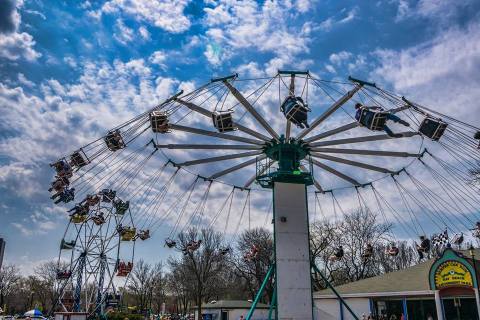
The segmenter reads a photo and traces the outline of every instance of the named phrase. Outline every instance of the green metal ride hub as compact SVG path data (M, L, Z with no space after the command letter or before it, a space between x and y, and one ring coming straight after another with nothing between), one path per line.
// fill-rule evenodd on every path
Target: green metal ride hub
M268 172L263 172L266 165L264 167L257 165L257 180L262 187L267 188L272 188L274 182L278 182L293 183L309 185L313 184L313 178L310 164L310 172L305 172L300 169L300 162L309 156L309 149L303 142L292 138L287 141L283 135L282 135L278 141L273 141L264 148L264 152L268 159L267 160L273 160L278 162L278 168L276 171Z

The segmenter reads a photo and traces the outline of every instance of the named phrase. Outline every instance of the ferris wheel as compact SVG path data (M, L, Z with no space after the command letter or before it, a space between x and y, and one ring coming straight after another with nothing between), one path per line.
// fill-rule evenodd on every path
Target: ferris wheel
M127 277L133 266L135 239L136 235L130 210L122 206L125 202L115 196L115 191L106 189L96 195L87 197L85 201L75 206L71 211L70 219L60 244L57 272L57 282L58 304L62 311L76 312L83 311L93 315L103 313L104 307L118 302L117 285L125 285Z
M351 78L346 81L329 81L316 78L307 71L280 71L274 77L242 79L235 75L217 78L189 93L179 92L158 105L108 131L104 136L80 148L53 164L57 174L51 188L56 192L52 197L58 204L81 200L72 211L86 218L77 224L72 220L67 229L75 239L80 238L82 230L91 236L104 227L100 248L113 252L108 247L115 236L120 249L121 238L127 233L132 240L146 240L161 228L171 230L164 235L165 247L178 249L188 256L201 247L201 239L193 239L181 249L173 237L188 228L217 227L235 237L244 223L247 210L250 225L250 203L257 193L263 201L266 197L265 189L273 189L271 204L275 237L275 274L277 285L277 312L285 316L294 314L296 318L311 319L311 298L309 242L308 231L312 208L330 212L336 220L351 207L378 211L386 222L394 221L400 238L417 239L416 250L421 257L434 247L451 243L461 245L469 232L471 240L480 239L480 218L476 209L480 203L479 188L469 182L469 172L479 168L478 128L421 105L369 82ZM103 215L114 227L94 226L96 214L88 204L90 199L103 197L111 189L128 202L119 200L123 208L127 205L129 218L119 217L113 209ZM83 265L81 255L90 248L71 252L69 281L82 278L75 268ZM132 265L120 265L121 257L111 257L113 270L123 269L126 276L134 267L132 254ZM331 263L339 263L346 254L340 246L331 249ZM101 271L102 250L92 249L92 266ZM361 253L362 259L371 259L375 252L375 243L367 243ZM102 280L97 271L96 292L115 282ZM394 237L387 254L394 258L400 253ZM256 247L245 255L252 261L259 252ZM77 301L85 301L83 310L89 310L89 302L77 293ZM91 248L99 247L86 236L82 240ZM298 277L292 277L292 270L303 270ZM218 254L228 254L228 248L223 248Z

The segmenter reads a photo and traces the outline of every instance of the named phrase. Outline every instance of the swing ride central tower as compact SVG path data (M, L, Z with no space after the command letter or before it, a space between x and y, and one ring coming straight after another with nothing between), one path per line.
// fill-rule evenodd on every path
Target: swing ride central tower
M313 313L310 252L309 247L309 230L307 198L307 186L314 184L310 166L309 170L299 162L308 157L308 149L303 146L301 142L293 139L286 140L282 135L278 141L265 148L265 153L268 157L266 167L269 161L278 161L278 169L267 173L263 172L265 167L257 163L257 180L262 187L273 189L273 210L275 249L275 281L277 300L277 319L313 319Z

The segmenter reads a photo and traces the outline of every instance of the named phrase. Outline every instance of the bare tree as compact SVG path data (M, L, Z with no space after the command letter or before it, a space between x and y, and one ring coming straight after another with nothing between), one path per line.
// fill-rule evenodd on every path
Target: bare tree
M185 280L192 280L193 288L194 300L197 305L198 314L202 316L202 303L217 293L222 279L222 273L225 271L226 263L225 255L221 252L224 247L223 238L221 234L210 229L203 229L199 232L195 229L190 229L186 232L183 232L178 235L178 246L183 255L179 260L172 259L168 262L172 268L182 265L185 269L181 272L184 272ZM195 250L191 250L191 244L201 240L201 245Z
M162 267L161 263L156 264L152 265L146 262L141 258L136 264L132 272L128 281L127 288L132 294L137 306L140 310L144 311L150 308L152 300L153 293L155 286L155 281L158 279L159 275L162 271Z
M0 271L0 305L3 306L5 305L5 300L11 295L16 284L20 281L21 277L20 277L18 268L13 265L7 265L2 267Z
M55 304L57 296L57 293L55 289L56 275L58 267L56 261L50 261L44 263L40 265L34 269L35 274L39 281L39 288L38 292L39 298L42 304L43 309L46 314L50 314Z

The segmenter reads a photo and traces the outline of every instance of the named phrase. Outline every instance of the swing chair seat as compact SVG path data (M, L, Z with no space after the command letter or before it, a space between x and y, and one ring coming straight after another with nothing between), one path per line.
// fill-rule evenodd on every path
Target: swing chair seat
M388 255L393 257L398 256L399 252L399 251L398 247L392 247L386 251Z
M98 226L104 224L105 222L105 218L102 216L94 216L93 218L92 216L92 221Z
M136 232L136 228L133 228L127 227L125 228L124 228L120 231L121 241L131 241L135 238Z
M389 112L383 111L374 111L364 108L363 107L360 117L358 121L362 126L364 126L373 131L383 131L386 123Z
M56 279L59 280L65 280L70 278L71 276L71 272L69 271L64 271L58 270L60 271L57 271L56 275Z
M293 123L297 126L301 128L309 127L307 122L308 118L308 114L311 110L308 107L303 101L304 100L300 97L287 96L280 108L286 119Z
M220 132L228 132L237 130L237 129L234 125L232 116L233 112L233 111L228 110L230 111L216 111L212 113L212 120L215 128Z
M90 161L83 150L81 149L80 149L76 151L70 156L70 161L71 165L77 168L80 168L85 166L90 163Z
M444 122L438 119L435 119L431 117L426 117L421 123L419 128L419 132L423 135L433 140L433 141L437 141L441 138L445 131L447 127L447 123Z
M172 248L176 246L176 242L175 241L170 239L166 239L165 242L165 244L168 248Z
M138 234L138 238L139 238L143 241L144 241L150 238L150 234L149 230L140 230Z
M88 214L78 214L76 213L71 215L71 220L74 224L78 224L83 223L88 220Z
M126 146L119 130L118 129L113 131L108 132L106 136L105 137L105 142L109 150L114 151L112 152L122 149Z
M60 247L61 250L72 250L75 246L76 242L73 240L69 242L68 242L63 239L62 239Z
M123 202L125 201L119 200L117 201L116 201L114 205L115 207L115 214L120 215L124 215L127 210L128 210L129 206L129 201Z
M155 133L166 133L170 132L169 122L168 118L168 114L166 112L158 110L155 110L150 113L150 122L152 130Z

